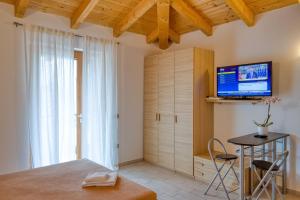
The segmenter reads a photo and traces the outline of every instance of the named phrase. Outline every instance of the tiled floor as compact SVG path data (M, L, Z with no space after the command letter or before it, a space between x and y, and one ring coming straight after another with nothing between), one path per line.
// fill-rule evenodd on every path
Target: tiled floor
M203 195L207 185L201 182L195 180L189 177L184 176L162 168L150 164L145 162L138 163L122 167L120 170L120 175L121 175L152 190L156 192L158 196L158 200L213 200L226 199L224 193L221 191L216 192L213 188L207 196ZM286 200L299 200L300 197L289 195L286 198ZM232 200L238 200L238 195L233 192L230 196Z

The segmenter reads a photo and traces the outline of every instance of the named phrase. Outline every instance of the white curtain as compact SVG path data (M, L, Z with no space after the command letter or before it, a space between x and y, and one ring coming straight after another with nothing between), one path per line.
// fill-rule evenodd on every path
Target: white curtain
M86 37L83 60L84 58L83 75L83 97L82 101L83 105L82 143L82 151L83 157L90 159L102 165L111 169L116 169L118 164L118 143L117 100L117 46L114 42L96 39L90 37Z
M74 114L76 113L75 82L74 55L73 38L72 34L36 26L29 26L24 29L25 36L26 68L26 84L28 123L28 127L30 139L30 145L32 161L32 167L38 167L57 163L76 159L76 154L75 150L76 144L76 119Z

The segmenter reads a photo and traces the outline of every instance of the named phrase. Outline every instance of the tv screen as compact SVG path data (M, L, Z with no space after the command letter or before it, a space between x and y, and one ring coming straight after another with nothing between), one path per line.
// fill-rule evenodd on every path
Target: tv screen
M217 95L220 97L255 97L272 96L272 62L260 62L262 63L257 63L238 65L234 66L218 67L217 70Z

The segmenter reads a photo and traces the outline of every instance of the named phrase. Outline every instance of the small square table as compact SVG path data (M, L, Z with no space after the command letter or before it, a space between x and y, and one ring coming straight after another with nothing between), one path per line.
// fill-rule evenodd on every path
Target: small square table
M250 147L251 151L250 155L251 179L250 177L251 183L251 192L253 192L253 172L254 168L253 167L252 162L254 159L254 147L257 146L264 145L268 143L273 143L272 156L273 163L276 159L277 140L282 139L283 139L283 150L285 151L287 147L287 137L289 137L289 134L283 133L269 132L266 138L261 138L255 137L259 134L258 133L254 133L234 138L229 139L228 142L240 146L240 195L240 199L243 200L245 199L244 182L244 147ZM283 176L282 183L283 193L285 193L286 189L286 161L283 165ZM276 197L275 185L272 185L272 199L275 199ZM277 184L273 182L272 184Z

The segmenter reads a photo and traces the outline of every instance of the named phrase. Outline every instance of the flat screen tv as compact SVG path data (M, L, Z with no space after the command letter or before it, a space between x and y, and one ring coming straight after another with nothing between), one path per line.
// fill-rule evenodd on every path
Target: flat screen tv
M217 68L217 93L218 97L239 97L237 98L257 97L272 96L272 63L270 60L269 62L265 62L246 64L230 66L220 67Z

